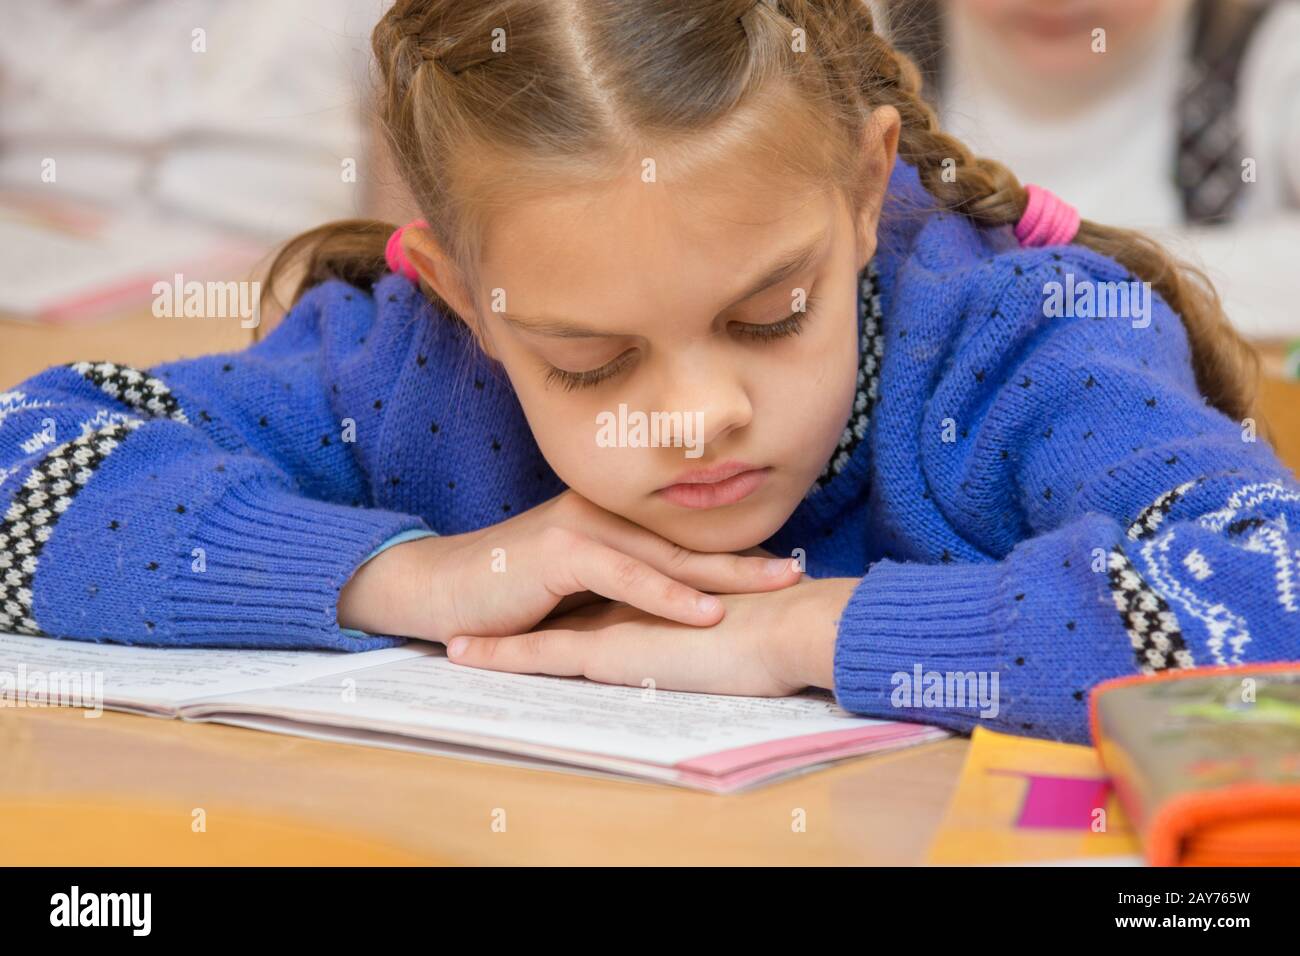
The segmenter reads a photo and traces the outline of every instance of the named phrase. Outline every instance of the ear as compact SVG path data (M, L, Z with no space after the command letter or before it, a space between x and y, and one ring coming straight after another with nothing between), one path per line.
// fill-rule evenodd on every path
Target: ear
M877 231L890 177L895 164L901 127L901 118L896 108L890 105L883 105L874 109L864 126L861 148L863 153L864 196L856 224L858 244L858 269L863 269L875 252Z
M422 228L407 228L402 235L402 246L409 262L414 266L422 281L435 291L464 321L474 335L481 349L490 357L494 357L492 349L481 333L478 311L472 299L466 293L457 277L457 269L430 231Z

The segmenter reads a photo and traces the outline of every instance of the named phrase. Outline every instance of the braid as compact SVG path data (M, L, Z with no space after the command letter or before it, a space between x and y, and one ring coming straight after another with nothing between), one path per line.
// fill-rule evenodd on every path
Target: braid
M900 114L899 156L916 170L935 207L966 216L981 227L1006 227L1021 220L1029 194L1011 171L998 162L974 155L960 140L944 132L923 93L919 69L876 32L868 0L642 0L634 5L598 0L396 0L374 30L372 43L382 78L380 113L398 168L449 262L444 287L472 288L487 221L514 197L559 183L607 179L641 143L701 141L702 154L725 144L726 120L777 82L788 96L773 101L784 139L756 140L758 154L783 161L788 173L832 179L858 207L877 184L862 166L861 139L873 108L889 105ZM1257 367L1255 354L1228 323L1214 289L1202 273L1174 260L1153 239L1084 220L1074 241L1118 262L1157 291L1186 327L1198 389L1216 406L1237 419L1251 414ZM315 231L287 248L269 277L298 260L305 268L304 287L332 275L363 283L383 273L384 224L354 221Z
M1212 283L1202 271L1173 257L1155 241L1140 232L1103 225L1086 219L1082 221L1074 242L1111 258L1151 285L1183 322L1191 347L1193 368L1199 390L1215 407L1239 421L1254 414L1259 362L1257 354L1228 321ZM1028 193L1010 169L993 160L973 156L960 140L939 130L936 114L920 94L918 73L907 58L894 53L901 66L892 102L904 118L899 151L917 170L923 184L943 207L962 213L984 226L1014 225L1021 219L1028 201ZM944 159L955 160L951 173L944 167Z
M788 19L816 37L831 83L850 90L857 114L844 114L855 140L865 112L880 105L892 105L900 114L899 155L917 170L920 180L940 208L963 214L983 227L1011 226L1021 219L1030 197L1018 178L1002 163L973 154L959 139L941 130L936 112L922 94L922 77L912 60L892 47L875 31L870 8L861 0L778 0ZM1202 271L1174 258L1155 241L1138 232L1082 220L1075 242L1113 259L1153 287L1182 320L1191 346L1193 367L1199 390L1216 408L1239 420L1253 414L1258 375L1258 356L1227 319L1217 292Z
M883 100L896 108L902 120L899 141L900 156L917 169L921 182L942 207L966 215L984 227L1013 224L1020 219L1028 200L1026 192L1016 176L1004 165L994 160L975 156L960 139L941 130L936 112L922 95L920 73L910 59L894 53L878 35L873 33L870 42L880 49L880 59L895 63L898 69L876 89L878 103Z

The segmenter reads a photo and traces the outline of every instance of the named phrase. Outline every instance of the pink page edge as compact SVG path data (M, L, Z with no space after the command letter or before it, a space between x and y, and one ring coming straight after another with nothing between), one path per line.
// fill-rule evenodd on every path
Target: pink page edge
M678 770L718 775L732 773L744 767L787 757L816 754L860 741L873 741L910 736L927 725L891 722L887 723L774 740L690 758L673 765Z

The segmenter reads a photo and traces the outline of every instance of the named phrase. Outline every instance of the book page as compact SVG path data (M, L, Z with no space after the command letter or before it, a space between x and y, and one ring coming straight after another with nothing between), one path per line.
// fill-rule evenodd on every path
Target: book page
M357 745L534 770L558 771L594 778L624 781L640 778L623 773L503 751L381 732L300 722L269 716L224 714L219 723L251 729L329 742ZM664 769L660 775L648 778L656 782L672 782L673 772Z
M440 647L430 646L427 655L265 690L212 697L182 714L196 719L225 713L266 715L477 745L490 740L493 746L539 755L572 751L667 765L720 751L805 735L897 725L855 716L841 709L827 691L785 698L759 698L713 695L600 684L581 679L493 672L450 663Z
M90 684L102 687L104 703L174 711L183 704L213 694L223 695L256 688L265 688L420 655L428 649L412 645L355 653L333 651L164 648L108 644L0 633L0 671L14 678L53 673L95 675Z

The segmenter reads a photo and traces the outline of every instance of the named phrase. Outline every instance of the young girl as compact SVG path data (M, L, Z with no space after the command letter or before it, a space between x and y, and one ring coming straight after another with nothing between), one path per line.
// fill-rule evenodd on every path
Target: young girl
M1300 492L1250 418L1250 362L1209 289L1142 237L1097 225L938 130L910 65L881 40L859 0L573 2L401 0L373 34L386 85L382 119L427 224L334 223L294 241L276 264L306 263L295 306L266 340L246 350L138 370L93 360L48 369L4 397L0 627L28 634L139 644L364 649L412 638L446 643L451 660L469 666L719 694L786 695L816 685L861 715L1086 741L1086 694L1098 680L1128 672L1294 658L1300 651L1300 598L1295 569ZM996 690L991 706L959 691L977 681ZM657 432L629 424L655 413L671 426Z

